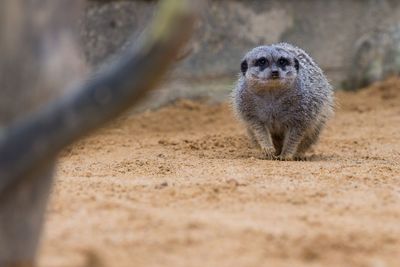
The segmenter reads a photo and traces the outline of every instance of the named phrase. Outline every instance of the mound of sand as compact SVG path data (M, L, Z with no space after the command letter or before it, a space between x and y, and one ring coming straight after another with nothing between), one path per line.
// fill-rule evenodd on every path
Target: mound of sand
M345 109L362 111L366 110L391 108L400 105L400 79L397 77L393 77L385 81L375 83L372 85L357 92L353 93L347 93L339 92L340 100L339 105ZM348 97L350 95L353 97Z

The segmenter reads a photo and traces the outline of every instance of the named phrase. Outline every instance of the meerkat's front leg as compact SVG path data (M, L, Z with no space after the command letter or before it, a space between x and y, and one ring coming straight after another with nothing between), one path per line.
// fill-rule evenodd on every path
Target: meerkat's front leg
M273 145L269 129L264 125L261 123L255 123L257 124L253 124L248 127L248 131L252 134L249 135L254 138L259 145L264 155L267 159L274 159L275 157L275 149Z
M294 128L290 128L286 131L284 139L281 153L278 157L279 160L294 160L299 145L301 141L303 136L303 132L301 130Z
M255 147L259 147L259 144L251 128L249 127L245 128L247 129L247 135L249 139L252 146Z

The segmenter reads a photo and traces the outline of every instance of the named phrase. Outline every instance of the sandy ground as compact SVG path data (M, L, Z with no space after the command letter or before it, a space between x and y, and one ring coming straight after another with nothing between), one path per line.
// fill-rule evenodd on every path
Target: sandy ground
M243 128L235 120L227 104L210 105L188 101L182 101L160 110L122 118L105 129L76 144L62 154L46 222L46 228L39 259L39 266L120 266L216 266L220 267L245 266L352 266L373 267L400 266L400 80L393 79L358 93L338 93L339 108L336 115L323 133L321 141L310 156L310 161L286 162L261 160L259 150L250 147Z

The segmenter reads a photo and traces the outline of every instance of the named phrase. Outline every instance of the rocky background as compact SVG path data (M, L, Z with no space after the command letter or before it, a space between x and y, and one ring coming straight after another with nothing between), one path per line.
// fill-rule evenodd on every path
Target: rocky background
M324 70L336 89L356 89L399 72L400 68L400 1L392 0L334 0L328 1L306 0L210 0L208 9L202 16L193 39L187 50L191 53L180 62L172 76L173 85L166 89L158 91L153 99L163 102L180 97L209 96L216 99L223 97L231 90L239 68L239 63L245 52L255 46L283 41L292 43L306 50ZM84 19L82 25L82 40L87 61L95 67L111 57L122 47L133 32L138 37L152 17L156 1L88 1Z

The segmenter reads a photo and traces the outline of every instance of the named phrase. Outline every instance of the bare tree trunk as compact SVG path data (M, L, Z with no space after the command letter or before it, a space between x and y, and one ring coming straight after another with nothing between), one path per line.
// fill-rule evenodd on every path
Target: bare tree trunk
M80 52L78 48L76 23L82 10L82 0L3 0L0 10L0 266L33 266L52 180L52 172L57 154L60 150L82 136L101 126L141 99L145 91L154 88L177 56L181 48L190 35L194 21L194 14L200 1L182 0L164 0L157 18L144 39L139 42L140 46L130 49L117 61L85 81L82 78L86 71L80 59ZM75 89L67 95L57 98L72 81Z
M49 101L60 95L65 87L72 81L79 79L84 73L84 68L80 58L77 42L77 21L81 12L82 0L2 0L0 13L0 134L2 128L24 118L42 107ZM52 179L53 162L49 162L33 175L19 184L12 190L0 196L0 266L31 266L35 256Z
M3 0L0 9L0 130L38 110L48 102L61 94L63 89L72 81L79 79L84 73L84 66L80 60L80 54L77 43L77 27L76 23L82 10L82 0ZM0 196L0 266L31 266L35 257L52 179L53 162L49 162L44 166L13 189Z

